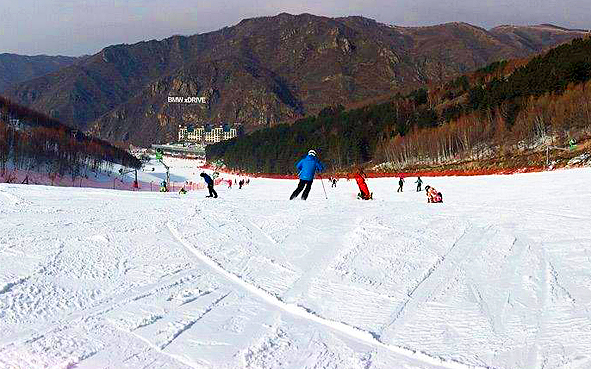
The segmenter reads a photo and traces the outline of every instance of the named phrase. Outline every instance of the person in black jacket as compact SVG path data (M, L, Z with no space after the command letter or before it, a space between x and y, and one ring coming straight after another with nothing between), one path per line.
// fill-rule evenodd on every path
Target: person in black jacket
M207 184L209 192L209 196L205 196L207 197L211 197L216 198L218 197L217 193L214 189L214 182L212 178L207 174L204 172L203 172L199 175L204 178L204 179Z

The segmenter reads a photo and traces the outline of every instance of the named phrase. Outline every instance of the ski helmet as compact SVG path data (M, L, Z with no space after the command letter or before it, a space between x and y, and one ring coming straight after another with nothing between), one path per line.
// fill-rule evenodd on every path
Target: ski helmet
M309 150L308 155L315 156L317 155L315 150Z
M426 187L425 185L425 190L427 190L431 187L428 185Z

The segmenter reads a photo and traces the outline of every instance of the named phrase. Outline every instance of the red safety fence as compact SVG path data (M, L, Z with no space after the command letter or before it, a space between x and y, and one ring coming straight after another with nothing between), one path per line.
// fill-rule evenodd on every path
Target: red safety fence
M547 169L543 167L526 167L524 168L500 169L500 168L465 170L454 170L432 171L403 172L373 173L367 173L367 176L371 178L398 177L415 177L419 176L424 177L455 176L468 176L491 175L507 175L519 173L540 172Z
M79 177L73 179L68 176L61 176L53 174L40 173L15 169L6 169L0 172L0 183L9 183L71 187L96 188L111 189L133 191L151 191L158 192L160 189L160 182L145 182L139 181L135 184L133 179L122 179L118 177L114 177L110 179L106 178L101 181L94 179ZM178 191L183 187L188 191L203 190L207 188L205 182L198 182L186 181L184 182L169 182L168 189L169 192ZM215 185L226 183L230 179L218 178L214 180Z
M493 169L457 170L427 171L405 172L370 172L366 173L368 178L415 177L419 176L423 177L456 176L467 176L490 175L507 175L519 173L539 172L547 170L545 167L526 167L522 168L501 169L499 168ZM273 174L268 173L244 174L241 175L258 178L279 179L298 179L297 175ZM327 178L330 176L336 178L353 178L354 172L349 173L342 173L324 174L322 178Z

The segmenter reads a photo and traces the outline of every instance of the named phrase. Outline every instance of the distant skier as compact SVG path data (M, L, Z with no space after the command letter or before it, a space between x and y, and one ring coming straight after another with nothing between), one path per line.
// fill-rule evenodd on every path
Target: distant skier
M403 192L404 178L401 176L399 179L399 187L397 191L398 192Z
M443 201L441 192L438 192L435 188L428 185L425 187L428 203L442 203Z
M421 178L419 177L421 176L417 177L417 181L414 182L417 183L417 192L421 192L422 191L421 187L423 182Z
M244 181L242 178L239 182L239 189L241 189L244 185Z
M312 184L316 172L322 172L324 169L324 167L317 158L315 150L310 150L307 156L298 162L296 166L299 172L299 178L300 180L296 189L289 198L292 200L298 196L302 190L304 190L302 196L301 195L302 200L306 200L308 196L311 189Z
M204 179L207 184L209 192L209 196L205 196L207 197L211 197L216 198L218 197L217 193L214 189L214 182L212 178L207 174L204 172L203 172L199 175Z
M331 180L332 184L331 187L334 187L332 188L336 187L337 181L337 179L336 178L332 178L332 182Z
M162 192L168 192L167 186L167 182L166 181L162 181L160 185L160 187L159 191Z
M360 192L357 197L364 200L368 200L372 199L372 193L370 193L364 178L364 174L362 171L358 171L355 175L354 178L356 181L358 185Z
M179 190L179 194L186 194L187 192L184 187L184 186Z

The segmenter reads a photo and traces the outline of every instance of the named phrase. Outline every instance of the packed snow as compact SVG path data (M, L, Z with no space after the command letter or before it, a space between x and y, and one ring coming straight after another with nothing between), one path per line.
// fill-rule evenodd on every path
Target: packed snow
M501 176L422 178L443 193L444 204L427 204L425 192L415 192L414 178L407 178L404 193L397 193L397 178L367 180L375 200L356 200L357 183L341 179L333 189L325 179L326 199L321 180L315 180L308 201L287 200L298 182L291 180L254 179L241 189L217 185L218 199L205 198L206 189L185 194L7 184L0 184L0 368L294 368L489 368L591 368L591 187L591 168ZM170 171L180 181L196 180L200 171L189 162L179 162Z

